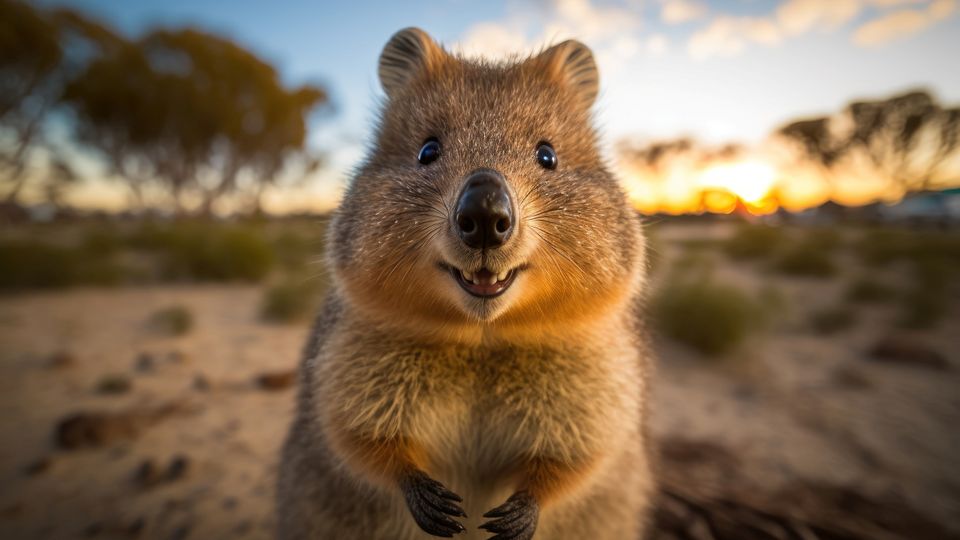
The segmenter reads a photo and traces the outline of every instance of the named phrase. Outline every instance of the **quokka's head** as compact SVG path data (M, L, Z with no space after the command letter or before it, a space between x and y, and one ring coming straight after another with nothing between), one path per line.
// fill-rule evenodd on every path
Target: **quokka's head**
M379 78L387 95L377 133L367 158L352 181L333 225L330 263L345 295L353 304L402 324L488 329L572 322L608 310L632 295L641 282L643 247L635 215L599 154L590 112L598 91L598 74L591 50L577 41L566 41L521 61L501 63L468 60L448 53L420 29L402 29L389 40L380 57Z

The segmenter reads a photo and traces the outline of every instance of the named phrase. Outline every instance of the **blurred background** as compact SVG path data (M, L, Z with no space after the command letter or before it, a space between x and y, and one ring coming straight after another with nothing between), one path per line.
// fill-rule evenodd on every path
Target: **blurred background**
M658 357L652 428L660 451L662 486L652 537L685 539L960 538L960 68L960 18L957 0L538 0L371 2L263 2L54 0L0 1L0 402L0 538L270 538L276 454L293 410L294 369L312 315L328 283L322 265L324 228L369 140L382 94L376 76L376 58L390 34L405 26L420 26L454 52L505 59L572 36L592 46L603 78L596 114L605 154L644 221L650 248L649 318Z

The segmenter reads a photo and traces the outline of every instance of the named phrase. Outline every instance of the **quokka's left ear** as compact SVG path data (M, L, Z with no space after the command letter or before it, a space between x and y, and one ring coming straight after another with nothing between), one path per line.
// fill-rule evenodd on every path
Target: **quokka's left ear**
M421 76L428 76L434 71L448 58L448 54L423 30L411 27L399 31L393 35L383 50L380 57L378 73L380 81L388 97L392 97L405 87L413 80Z
M548 76L571 89L576 95L586 109L591 107L596 99L599 89L599 73L591 50L581 42L574 40L568 40L551 47L529 61L537 64L537 68L545 70Z

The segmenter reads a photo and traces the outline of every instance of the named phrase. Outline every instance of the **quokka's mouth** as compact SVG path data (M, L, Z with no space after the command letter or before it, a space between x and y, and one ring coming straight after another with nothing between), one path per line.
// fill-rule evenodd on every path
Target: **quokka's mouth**
M504 293L512 284L520 269L520 267L498 273L493 272L485 267L475 272L467 272L448 265L442 264L441 266L450 273L457 282L468 294L480 298L494 298Z

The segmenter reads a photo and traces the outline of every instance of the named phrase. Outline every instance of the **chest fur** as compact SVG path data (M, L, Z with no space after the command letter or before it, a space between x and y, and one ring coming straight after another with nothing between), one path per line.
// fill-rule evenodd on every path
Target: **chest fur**
M539 348L425 348L402 343L376 343L348 340L330 343L317 363L324 417L360 436L375 439L403 438L418 442L438 468L467 469L483 475L504 471L524 457L538 456L571 461L615 445L639 424L641 384L637 354L627 343L606 344L602 347Z

